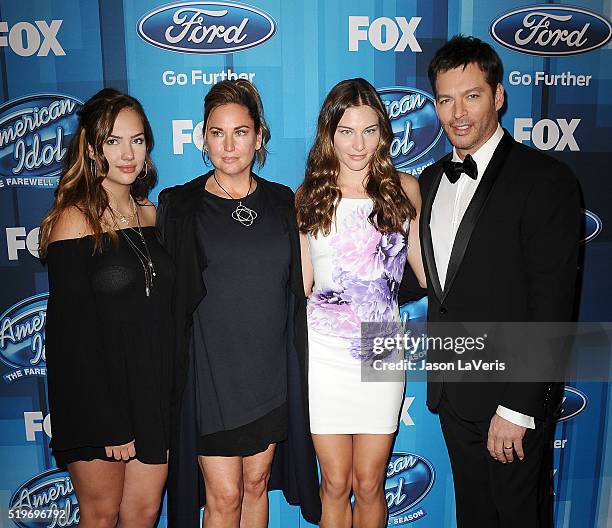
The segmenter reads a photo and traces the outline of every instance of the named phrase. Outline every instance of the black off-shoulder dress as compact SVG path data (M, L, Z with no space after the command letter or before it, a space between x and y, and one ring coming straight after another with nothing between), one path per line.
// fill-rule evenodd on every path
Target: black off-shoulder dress
M102 252L93 253L95 239L91 236L54 242L49 245L47 258L50 293L47 312L46 341L48 392L52 426L51 448L60 468L77 460L107 459L104 446L125 444L134 439L137 459L146 464L165 464L169 445L170 357L172 347L170 302L174 271L170 258L157 241L154 227L143 227L143 232L155 269L155 276L149 297L145 292L145 282L142 264L125 238L126 235L141 251L146 252L137 231L130 229L119 230L117 245L107 237Z

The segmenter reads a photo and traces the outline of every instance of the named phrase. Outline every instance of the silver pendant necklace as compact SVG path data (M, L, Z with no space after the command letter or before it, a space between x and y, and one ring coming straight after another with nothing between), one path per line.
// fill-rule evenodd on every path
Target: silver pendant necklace
M257 217L257 212L250 208L242 204L242 200L246 198L251 193L252 179L252 175L249 175L249 188L247 193L239 202L232 214L232 218L245 226L251 226ZM237 199L231 196L223 186L219 182L216 177L216 175L213 171L213 177L218 186L233 200Z
M135 203L132 198L133 212L137 220L137 229L133 227L126 228L136 233L139 237L144 248L145 252L143 252L129 236L125 230L120 230L126 240L140 262L143 269L145 281L145 293L148 298L153 285L154 277L156 277L156 273L144 235L142 231Z
M133 218L134 220L134 216L135 212L133 211L132 215L131 215L127 217L123 215L120 211L116 210L109 204L109 208L114 215L119 217L119 219L123 224L128 225ZM135 206L133 199L130 194L130 199L132 200L133 210Z

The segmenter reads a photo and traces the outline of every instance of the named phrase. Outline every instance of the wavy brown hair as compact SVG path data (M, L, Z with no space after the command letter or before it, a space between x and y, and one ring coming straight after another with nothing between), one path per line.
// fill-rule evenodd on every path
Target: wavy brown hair
M319 115L316 137L308 156L304 180L296 193L296 206L298 225L301 233L316 235L320 230L325 235L330 234L332 221L341 195L338 179L340 165L334 150L334 135L339 122L348 107L367 106L373 109L378 116L380 132L380 140L377 148L370 161L365 183L365 191L375 204L368 220L379 232L386 233L404 231L403 222L416 216L416 210L401 186L399 174L391 162L390 146L394 136L386 110L375 88L363 78L356 78L342 81L333 87L325 99Z
M94 251L102 250L104 234L108 234L113 241L117 240L117 232L104 221L104 216L109 207L109 199L102 183L109 169L108 163L103 152L104 143L111 134L117 117L121 110L130 109L138 114L142 122L147 152L143 169L131 185L130 193L136 202L144 200L157 181L157 174L150 157L154 142L152 130L143 108L137 99L111 88L107 88L100 91L90 98L78 112L79 120L78 127L69 145L63 161L63 168L55 194L55 199L51 208L42 220L39 237L39 255L44 259L46 255L50 234L54 226L64 211L71 207L77 207L85 217L87 223L95 238ZM92 158L88 151L88 146L92 147L94 154Z
M254 129L256 133L262 132L262 143L260 148L256 151L255 156L259 167L263 166L265 162L267 154L266 145L271 137L271 133L264 117L263 106L260 95L255 85L245 79L239 79L235 80L224 80L214 85L205 97L204 104L204 122L203 133L205 138L208 120L214 109L220 106L228 104L237 104L246 108L254 124ZM205 150L202 155L205 156Z

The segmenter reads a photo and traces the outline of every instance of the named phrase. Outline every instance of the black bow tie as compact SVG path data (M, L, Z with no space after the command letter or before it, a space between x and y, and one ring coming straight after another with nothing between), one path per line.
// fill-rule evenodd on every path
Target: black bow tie
M478 172L476 163L469 154L465 157L463 162L455 162L448 160L443 163L444 171L449 181L453 184L458 181L462 173L466 174L471 178L475 180L477 179Z

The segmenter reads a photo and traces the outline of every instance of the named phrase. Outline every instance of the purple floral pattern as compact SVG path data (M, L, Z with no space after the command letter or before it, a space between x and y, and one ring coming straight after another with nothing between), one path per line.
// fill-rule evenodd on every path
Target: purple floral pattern
M353 208L347 212L343 210L327 239L331 250L331 276L332 284L321 287L317 286L308 303L308 324L311 329L322 334L346 338L354 344L348 347L354 357L362 358L360 342L362 322L395 322L398 318L397 295L406 260L407 244L407 233L380 234L367 219L372 209L372 202L360 201L348 206L343 200L338 207L345 206Z

